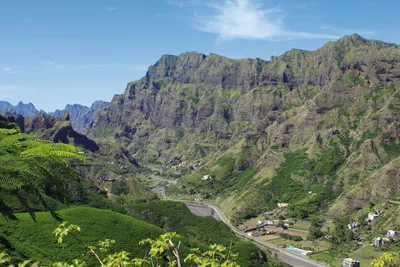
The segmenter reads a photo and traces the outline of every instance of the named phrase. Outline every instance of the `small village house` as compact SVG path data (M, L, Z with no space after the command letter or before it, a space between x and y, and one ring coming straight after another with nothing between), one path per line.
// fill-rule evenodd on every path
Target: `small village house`
M358 222L353 222L349 224L348 225L349 230L352 230L353 232L357 230L360 225L360 223Z
M378 246L382 246L388 243L390 241L388 240L390 239L386 238L377 237L373 239L372 244L372 245L380 247Z
M180 162L178 166L179 167L184 167L188 164L185 162Z
M371 212L368 214L368 220L372 221L377 217L379 216L377 213Z
M388 230L387 235L387 237L394 238L392 239L396 239L400 236L400 232L398 231L392 230Z
M350 258L345 258L343 261L343 267L360 267L360 262L354 259Z
M204 181L211 180L212 179L211 176L212 175L205 175L200 179Z
M248 232L247 235L249 236L253 236L254 234L254 232Z
M288 207L289 204L287 203L279 203L277 204L279 208L284 208Z

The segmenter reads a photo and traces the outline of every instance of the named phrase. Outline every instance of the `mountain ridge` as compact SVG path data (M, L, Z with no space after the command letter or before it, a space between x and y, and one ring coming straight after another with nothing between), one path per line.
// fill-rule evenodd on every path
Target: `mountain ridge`
M51 116L59 117L63 116L65 112L68 112L72 123L72 127L79 133L84 134L90 126L90 124L94 121L97 111L106 105L108 102L100 100L94 101L90 107L79 104L67 104L65 108L61 110L58 109L53 112L49 112L47 113L42 110L38 111L32 103L24 104L21 100L15 106L6 101L0 101L0 114L9 115L21 115L25 117L33 117L41 113L45 113Z
M400 81L400 72L399 68L400 50L398 45L365 39L358 35L351 35L329 43L314 51L291 50L268 61L260 59L231 59L213 54L207 56L193 51L178 56L164 55L151 67L143 78L129 83L123 94L115 95L111 103L98 111L96 120L88 132L94 136L101 136L106 133L127 148L133 156L145 162L165 164L176 158L191 162L204 161L204 170L217 176L208 187L192 176L182 179L184 186L181 190L199 195L215 194L213 198L229 215L243 217L249 212L253 215L273 206L277 202L315 202L315 211L321 209L316 203L329 196L324 209L340 193L347 191L370 175L370 170L359 168L355 171L353 162L356 157L365 165L371 157L377 158L375 169L379 169L400 154L390 152L380 138L387 135L386 142L392 143L396 135L393 127L396 123L395 112L389 110L385 115L381 114L381 108L389 109L385 101L396 102ZM279 171L283 164L299 164L302 157L319 173L306 169L298 175ZM288 197L278 186L279 182L301 188L304 193L315 187L317 197L293 195ZM247 185L242 178L235 178L235 172L241 172L249 168L257 170L248 179L253 182ZM368 146L370 132L373 138L372 142L381 154L374 156ZM232 192L227 184L229 179L239 179L229 185L235 188L235 182L244 185ZM230 160L221 161L223 157L232 158L234 165L226 165ZM219 171L225 166L229 166L229 175ZM397 195L399 190L395 190L389 195ZM376 200L384 199L378 194ZM324 155L333 155L330 160Z

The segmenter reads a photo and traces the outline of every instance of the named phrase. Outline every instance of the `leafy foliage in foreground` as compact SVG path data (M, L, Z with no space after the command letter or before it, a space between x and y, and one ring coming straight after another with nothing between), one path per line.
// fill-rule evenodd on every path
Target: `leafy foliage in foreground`
M228 246L232 241L237 241L236 237L227 226L211 217L203 217L197 216L190 212L186 205L184 203L171 201L153 201L151 202L138 204L128 207L129 213L135 217L170 231L177 232L178 234L186 236L190 241L203 244L218 243Z
M34 135L21 133L19 127L14 123L9 123L6 118L1 116L0 131L0 197L5 195L10 196L14 196L22 206L29 210L31 217L35 219L34 209L31 208L29 199L33 197L37 198L43 208L50 211L55 218L57 215L50 207L42 195L42 186L46 185L48 190L62 194L63 184L74 176L73 172L68 166L67 158L83 161L83 157L77 153L78 151L76 147L65 144L57 144L36 140ZM8 205L4 198L0 198L0 211L2 215L10 219L16 219L13 208Z
M63 236L63 240L69 240L60 245L54 237L53 230L61 223L56 220L47 212L36 212L36 224L27 213L15 214L19 221L8 221L0 217L0 251L6 250L16 259L25 259L40 260L44 266L53 262L60 261L69 261L76 258L86 261L89 266L96 265L96 260L90 255L85 253L87 245L97 245L97 243L111 237L117 241L110 252L125 251L129 252L133 257L143 257L147 251L145 247L131 245L138 244L140 240L151 238L153 239L164 233L162 229L131 217L111 211L80 206L58 211L60 217L72 224L81 226L81 230L77 236L77 231L70 232L67 236ZM106 256L101 251L101 257Z
M227 247L232 246L232 252L238 254L237 261L241 266L282 266L280 261L274 262L274 259L270 258L255 245L251 243L241 242L231 231L227 226L211 217L199 217L190 212L186 205L180 202L166 201L154 201L150 202L128 206L128 214L172 232L176 232L180 235L188 239L188 246L193 247L205 248L210 244L217 243Z
M111 267L116 266L153 266L182 266L182 262L180 252L180 246L181 242L179 240L180 236L175 233L164 233L155 239L147 238L140 241L140 245L150 244L149 252L142 258L130 258L130 253L126 251L122 251L109 254L102 259L96 252L97 248L93 246L86 246L92 256L93 255L100 266L107 266ZM190 254L182 261L189 266L240 267L236 262L237 254L232 253L230 248L228 249L221 245L215 244L208 246L208 250L203 252L196 248L192 249ZM63 244L65 236L72 235L80 242L79 238L74 235L76 231L80 232L81 228L79 226L62 222L53 232L58 239L58 243ZM105 241L99 241L98 244L99 251L108 252L112 245L116 243L115 240L106 239ZM75 259L72 264L61 262L51 264L51 266L63 266L82 267L87 266L85 261ZM6 263L12 261L8 254L4 252L0 254L0 263ZM22 267L28 265L31 260L26 260L17 265ZM40 266L39 260L33 265Z

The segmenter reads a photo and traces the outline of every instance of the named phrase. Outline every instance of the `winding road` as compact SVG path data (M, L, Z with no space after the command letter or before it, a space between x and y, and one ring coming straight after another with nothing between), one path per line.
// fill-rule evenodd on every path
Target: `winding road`
M166 200L176 201L185 203L192 212L203 217L204 215L202 211L197 211L193 212L193 207L208 207L214 211L214 217L217 217L223 222L237 235L246 238L244 239L255 243L259 246L266 247L273 250L277 257L277 258L281 260L287 264L294 267L326 267L331 265L326 264L313 260L301 255L290 252L282 248L280 248L270 243L261 240L255 237L248 236L248 235L240 231L234 226L230 222L225 216L221 210L216 206L210 204L202 205L198 204L194 204L184 200L171 199L166 195L164 187L160 186L152 189L153 192L161 194L162 198Z

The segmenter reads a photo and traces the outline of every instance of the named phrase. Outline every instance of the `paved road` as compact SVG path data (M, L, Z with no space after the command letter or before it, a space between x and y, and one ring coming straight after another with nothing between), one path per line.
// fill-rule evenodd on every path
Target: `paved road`
M393 201L391 200L388 202L400 205L400 201Z
M279 259L292 266L299 267L316 267L314 266L320 267L324 266L325 267L329 265L327 265L313 260L287 251L283 249L264 241L260 240L255 237L250 237L236 229L224 215L221 210L217 207L213 205L208 204L207 206L214 209L214 210L225 224L236 234L247 238L257 243L272 249L275 250Z
M278 258L287 264L294 267L325 267L329 266L329 265L313 260L303 256L293 253L269 243L261 240L255 237L251 237L244 233L240 231L233 226L220 209L216 206L209 204L202 206L208 207L214 211L213 216L218 218L222 221L236 234L244 238L264 247L267 247L275 252ZM165 194L165 187L157 187L155 192L160 194L164 200L168 200L177 201L185 203L190 210L190 207L199 207L202 205L186 202L188 201L171 199ZM206 216L201 214L203 212L200 212L199 216Z

